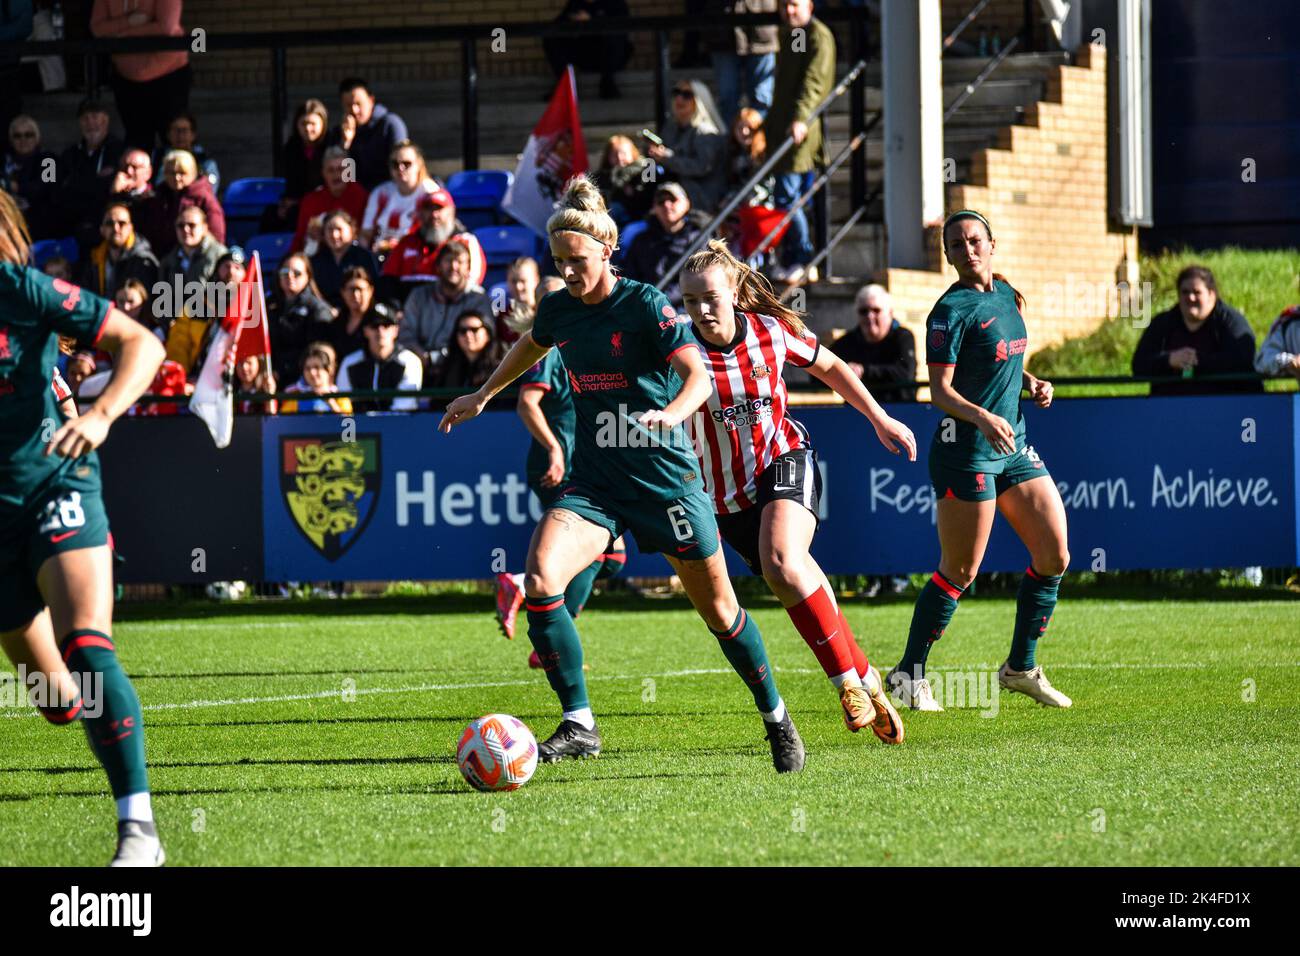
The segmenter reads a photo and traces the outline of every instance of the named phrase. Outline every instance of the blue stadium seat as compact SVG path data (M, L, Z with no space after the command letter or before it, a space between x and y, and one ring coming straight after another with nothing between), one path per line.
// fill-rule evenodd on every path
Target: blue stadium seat
M506 281L500 280L501 281L486 282L485 289L487 296L495 309L497 302L506 303L510 300L510 291Z
M445 186L455 201L458 217L470 231L502 223L501 203L513 180L513 175L510 171L490 170L466 170L452 175Z
M227 187L222 205L226 216L227 230L226 244L246 244L256 232L265 209L279 201L285 190L285 180L281 178L243 178L230 183Z
M506 266L515 259L522 256L537 257L541 248L539 238L529 227L517 226L497 226L475 230L474 234L482 246L485 258L489 266Z
M633 240L647 228L648 224L645 219L632 222L624 227L619 236L619 249L614 253L613 262L618 263L623 262Z
M48 260L56 256L62 256L68 260L70 264L76 264L79 258L79 252L76 240L72 237L41 240L32 243L30 252L33 265L40 270Z
M255 236L247 241L245 248L250 259L255 251L259 256L264 270L263 285L269 290L272 286L272 275L278 269L281 262L288 253L294 237L294 233L269 233Z

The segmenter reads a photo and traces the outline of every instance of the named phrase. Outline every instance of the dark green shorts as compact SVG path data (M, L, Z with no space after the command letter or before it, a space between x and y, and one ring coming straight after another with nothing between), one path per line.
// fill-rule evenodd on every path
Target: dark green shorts
M720 546L719 532L710 500L702 491L681 498L660 500L640 499L614 501L580 484L563 486L562 493L547 506L570 511L608 530L613 539L629 531L634 537L641 552L648 553L660 552L682 560L702 560L714 554Z
M37 574L41 566L49 557L63 552L105 545L108 541L108 521L99 491L81 491L62 485L51 488L43 496L43 503L5 530L0 538L0 631L8 631L25 625L44 609L45 603L37 587Z
M527 483L531 491L536 495L543 510L551 507L553 502L568 485L567 481L562 481L553 487L547 488L541 486L540 481L530 478Z
M929 461L930 478L937 498L954 497L968 502L994 499L1013 486L1032 479L1049 475L1045 465L1032 446L1026 446L1018 452L997 463L992 470L972 470L955 468L938 462L932 454Z

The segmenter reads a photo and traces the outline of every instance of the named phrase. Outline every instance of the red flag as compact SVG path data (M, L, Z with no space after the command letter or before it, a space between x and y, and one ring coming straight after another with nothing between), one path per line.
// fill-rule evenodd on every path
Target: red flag
M546 110L535 127L526 145L511 186L503 200L502 209L541 235L545 235L545 226L568 180L588 169L587 150L581 127L573 67L569 66L559 80Z

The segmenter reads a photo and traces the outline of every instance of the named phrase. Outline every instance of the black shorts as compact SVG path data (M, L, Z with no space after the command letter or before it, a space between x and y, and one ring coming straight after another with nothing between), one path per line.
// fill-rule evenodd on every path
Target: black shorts
M818 520L819 505L822 494L822 480L815 453L810 447L779 455L757 479L757 500L755 505L738 512L717 515L717 523L723 540L739 554L753 573L761 575L760 540L762 513L767 504L777 500L792 500L800 503Z

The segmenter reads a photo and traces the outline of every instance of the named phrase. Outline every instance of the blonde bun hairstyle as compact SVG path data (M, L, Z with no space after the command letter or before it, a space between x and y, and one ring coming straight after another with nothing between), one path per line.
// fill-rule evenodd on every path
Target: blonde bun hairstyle
M556 210L547 221L547 233L549 238L559 232L576 232L609 247L612 252L618 249L618 228L607 211L603 197L594 181L582 173L569 180Z

